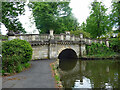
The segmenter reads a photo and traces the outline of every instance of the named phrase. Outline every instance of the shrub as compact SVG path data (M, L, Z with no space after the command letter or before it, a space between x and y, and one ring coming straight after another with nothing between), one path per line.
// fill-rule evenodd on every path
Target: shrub
M30 67L30 63L25 63L24 66L26 68Z
M119 52L120 54L120 42L119 38L112 38L110 42L110 46L115 52Z
M87 46L87 55L92 55L90 56L94 55L92 56L102 57L115 55L114 51L105 45L105 43L101 44L97 43L92 43L91 46Z
M4 41L2 44L2 68L4 71L5 72L12 73L19 72L21 71L23 67L21 65L26 63L31 60L32 56L32 48L31 46L27 41L18 39L13 39L15 40L8 41Z

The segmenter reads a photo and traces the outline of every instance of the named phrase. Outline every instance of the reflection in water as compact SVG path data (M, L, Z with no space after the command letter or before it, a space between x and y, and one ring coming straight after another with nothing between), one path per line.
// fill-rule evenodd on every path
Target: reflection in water
M60 67L59 69L61 77L62 82L64 87L67 88L118 88L120 85L119 81L119 77L118 77L120 73L120 71L118 70L120 67L120 60L83 60L85 61L79 60L73 60L71 61L67 60L63 61L65 60L60 60L59 67Z
M91 80L85 77L83 77L83 81L77 80L75 81L74 88L92 88L90 81Z
M60 60L59 61L59 68L64 71L68 71L73 69L76 65L77 61L77 59L73 60L69 59L71 60L65 59L64 60L62 59Z

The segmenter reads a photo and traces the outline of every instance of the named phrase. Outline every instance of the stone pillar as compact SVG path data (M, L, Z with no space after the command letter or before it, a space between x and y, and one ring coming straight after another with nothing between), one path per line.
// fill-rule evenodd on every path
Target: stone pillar
M94 40L95 43L97 43L97 40Z
M81 44L80 47L80 57L82 57L86 55L86 48L85 44Z
M8 40L12 40L17 38L14 36L8 36Z
M70 40L75 41L75 37L76 36L72 35L72 39Z
M87 41L85 37L84 39L85 43Z
M32 41L35 41L35 35L32 35ZM29 40L27 40L28 42ZM28 38L27 38L28 39Z
M53 30L50 30L50 35L53 36Z
M20 35L19 39L24 40L22 35L21 37Z
M63 33L59 34L61 35L60 38L60 40L64 40L64 34Z
M102 44L102 40L100 40L100 44Z
M66 33L66 40L70 40L70 32L68 31L64 32Z
M83 33L80 33L80 38L83 39Z
M51 30L50 31L50 39L54 39L54 37L53 32L55 31Z
M89 44L91 44L91 39L89 37L88 42L89 40Z
M106 46L109 47L109 41L110 40L106 39Z

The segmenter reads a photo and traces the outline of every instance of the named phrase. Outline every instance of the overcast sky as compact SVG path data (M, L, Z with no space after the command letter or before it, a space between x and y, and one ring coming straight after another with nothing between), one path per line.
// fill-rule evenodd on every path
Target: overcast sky
M74 15L78 20L79 23L81 24L81 23L86 21L87 17L88 17L90 12L89 7L91 3L92 2L95 0L71 0L70 5L70 6L72 9L72 11ZM25 9L26 11L25 10L25 15L19 16L19 18L21 22L23 25L23 26L28 33L34 33L32 32L37 33L38 33L38 32L35 26L34 20L32 18L31 21L34 23L30 23L30 20L29 18L32 17L32 11L29 11L29 9L26 5ZM110 12L111 0L99 0L97 1L102 1L103 3L103 5L104 3L106 7L110 9L108 9L108 14ZM2 33L3 34L5 35L6 33L6 29L4 25L1 25Z

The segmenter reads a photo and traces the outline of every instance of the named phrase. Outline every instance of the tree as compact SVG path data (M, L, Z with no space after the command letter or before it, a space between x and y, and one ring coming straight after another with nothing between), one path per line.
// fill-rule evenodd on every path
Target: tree
M33 15L35 19L36 26L40 33L48 33L50 29L52 29L56 32L54 33L59 33L63 32L67 30L72 30L76 28L77 28L78 24L77 20L73 15L71 11L71 8L69 6L69 2L33 2L29 4L29 7L32 8L33 14Z
M65 31L74 31L79 29L79 24L77 20L73 15L72 12L71 14L66 16L60 17L57 21L59 24L60 28L56 28L59 34L60 33L61 33ZM62 30L62 31L61 32L61 30Z
M114 26L118 27L117 32L120 32L120 1L116 2L112 2L112 13L110 15L111 22L112 26Z
M70 33L75 35L76 36L80 36L80 33L82 33L85 39L86 38L91 38L91 37L90 33L86 32L83 30L74 30L76 31L71 31Z
M81 30L86 31L86 24L87 23L83 22L80 27Z
M91 6L91 10L90 15L87 19L86 22L86 31L90 33L91 34L93 38L100 37L102 35L103 35L112 30L112 26L111 28L110 23L109 16L106 14L107 8L105 8L105 6L101 3L103 2L99 2L96 1L92 2Z
M5 26L9 32L12 31L16 33L23 32L25 33L26 32L22 26L22 25L18 18L17 17L22 14L23 14L25 10L24 11L24 6L25 4L24 3L16 2L2 2L2 21L1 21Z

